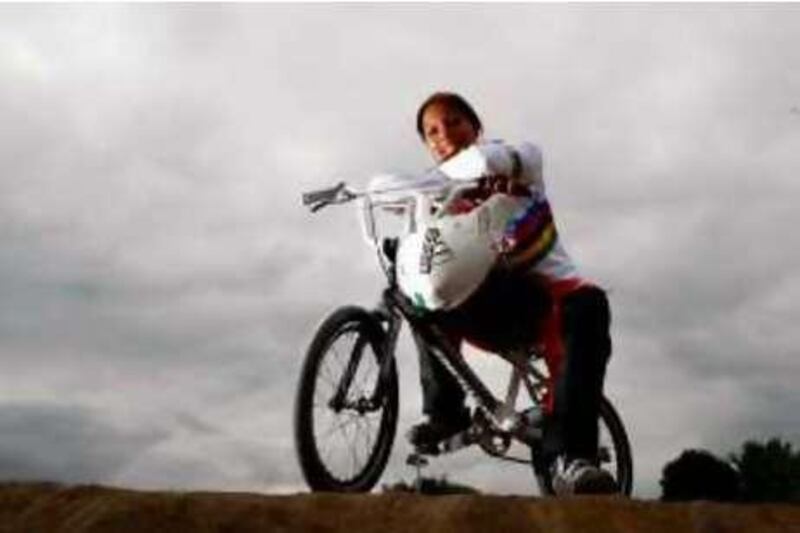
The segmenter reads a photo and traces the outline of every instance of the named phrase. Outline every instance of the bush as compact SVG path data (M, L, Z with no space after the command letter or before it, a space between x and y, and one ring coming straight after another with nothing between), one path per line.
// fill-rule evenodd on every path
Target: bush
M728 463L722 460L706 450L685 450L679 457L666 465L661 473L662 501L679 501L706 500L727 502L738 501L741 493L739 473Z
M743 482L742 499L749 502L800 502L800 451L794 452L790 443L782 441L778 438L773 438L765 443L754 441L746 441L742 446L741 451L730 455L731 460L737 467Z
M392 485L383 485L381 490L385 493L390 492L402 492L417 493L429 495L470 494L480 494L479 491L466 485L454 483L447 480L446 475L439 478L430 478L424 477L420 478L419 483L409 483L401 481Z

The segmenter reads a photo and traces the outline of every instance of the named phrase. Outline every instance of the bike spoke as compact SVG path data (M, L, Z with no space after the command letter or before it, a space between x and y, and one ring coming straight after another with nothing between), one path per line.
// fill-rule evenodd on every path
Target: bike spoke
M335 449L335 447L326 447L325 451L322 452L323 458L323 462L326 464L330 464L330 459L331 455Z
M353 349L357 342L360 334L360 332L354 330L345 332L338 339L346 339L344 345L348 347L347 352L348 356L346 359L335 345L331 348L334 355L333 359L335 360L340 371L340 373L343 373L346 367L347 361L349 358L349 354L352 354Z
M323 441L327 444L323 447L322 452L325 464L330 467L341 462L341 452L344 446L346 446L346 440L342 435L341 428L335 425L329 433L332 433L331 437ZM340 477L340 474L334 470L330 473L335 476Z
M322 366L321 364L318 374L319 377L328 384L331 388L335 390L335 379L331 376L330 371L327 366Z
M342 374L344 370L344 366L341 361L341 356L338 350L335 346L331 348L332 356L329 360L333 361L338 368L338 374Z
M321 388L317 387L314 393L314 397L312 401L312 405L321 409L330 409L328 403L335 393L335 386L332 384L326 384L325 390L321 390Z
M343 431L347 427L356 422L353 418L349 418L339 423L334 423L330 425L324 434L320 435L320 437L326 437L330 435L335 431Z
M338 388L338 383L342 378L344 371L344 365L341 361L341 356L336 355L323 361L319 368L318 375L325 383L331 392L328 396L332 398ZM331 350L336 354L339 353L334 345ZM332 360L332 364L324 364L328 360ZM331 369L332 365L338 367L338 369Z
M351 445L347 447L349 448L352 461L351 477L355 477L355 475L359 469L358 467L359 463L357 454L358 446L353 446L351 442ZM348 426L351 427L353 426Z
M363 417L358 417L357 421L356 419L357 432L354 438L354 444L359 448L362 446L359 442L359 436L364 442L364 446L366 447L370 446L368 440L364 440L364 433L365 435L364 422Z
M377 371L379 367L376 365L369 365L369 369L361 373L361 378L358 382L358 386L361 394L364 394L367 390L371 391L374 387L373 383L377 383ZM368 386L372 385L372 387Z
M331 421L324 430L318 436L317 440L320 445L320 451L326 464L330 465L339 464L344 467L342 472L331 472L331 474L344 480L353 479L359 475L372 455L377 429L372 426L381 422L381 413L367 413L363 415L348 412L343 415L331 417Z
M364 446L365 450L368 450L370 455L375 442L373 436L369 415L367 415L360 421L360 425L364 428L360 433L364 436Z

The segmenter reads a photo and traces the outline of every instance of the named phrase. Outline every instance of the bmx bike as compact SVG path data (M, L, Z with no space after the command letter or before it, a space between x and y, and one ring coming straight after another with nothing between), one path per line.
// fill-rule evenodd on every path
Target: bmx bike
M551 460L543 452L543 429L547 418L546 399L552 386L540 347L535 345L499 351L498 355L510 364L511 372L504 399L496 398L466 361L459 348L452 343L433 313L422 312L398 288L394 262L398 239L380 238L375 226L375 211L380 208L411 216L429 196L417 190L404 197L380 198L389 190L356 192L341 183L335 187L304 194L302 202L315 212L328 205L361 200L364 234L374 246L388 283L375 309L350 306L338 308L321 323L306 353L295 400L294 419L295 446L304 479L312 491L365 492L371 490L381 477L390 456L398 425L399 395L395 350L403 321L409 325L417 341L425 343L431 352L455 377L475 404L469 428L439 444L436 450L423 452L427 455L451 453L475 444L492 458L529 465L542 495L552 495ZM615 477L619 493L630 496L633 480L633 465L630 445L623 423L612 403L603 395L599 408L599 444L596 462ZM509 453L513 441L530 450L529 457L516 457ZM418 466L428 460L418 451L409 456L407 463ZM517 402L523 388L529 399L518 408ZM443 205L456 196L452 190Z

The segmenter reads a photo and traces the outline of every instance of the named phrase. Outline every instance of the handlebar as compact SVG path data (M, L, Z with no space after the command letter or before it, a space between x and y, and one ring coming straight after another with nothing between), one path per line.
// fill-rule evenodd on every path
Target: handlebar
M346 182L341 182L335 186L327 189L323 189L302 194L302 199L303 205L310 206L310 211L315 212L332 203L343 203L351 200L359 196L346 188Z
M332 187L302 193L302 203L314 213L331 204L342 204L357 199L362 199L360 222L364 238L377 252L379 262L390 283L394 283L393 265L397 251L397 240L390 242L381 242L387 239L380 239L374 212L376 208L387 210L399 215L406 215L405 226L405 233L414 232L419 224L430 219L434 211L444 212L447 206L458 198L462 192L480 183L481 178L454 180L443 187L441 182L431 181L412 184L372 188L362 191L350 189L344 181ZM384 195L391 195L395 193L411 193L392 198L379 198ZM434 201L429 194L445 197L435 200L436 204L434 210Z
M426 188L417 185L386 188L382 190L364 191L354 191L348 188L346 182L341 182L332 187L308 192L302 194L302 205L309 206L312 213L317 211L331 204L342 204L361 197L369 197L386 193L394 193L404 191L414 191L418 193ZM447 193L447 199L446 204L461 192L479 184L483 178L457 180Z

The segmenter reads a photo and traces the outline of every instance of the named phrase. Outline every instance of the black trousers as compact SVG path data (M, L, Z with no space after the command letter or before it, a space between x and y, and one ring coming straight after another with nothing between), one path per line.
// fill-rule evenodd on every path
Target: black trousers
M417 346L419 357L420 377L423 401L422 412L432 419L450 420L457 419L457 415L465 409L465 402L466 396L464 390L452 375L436 357L431 353L430 348L415 335L414 340ZM454 335L450 339L456 343L460 343L460 339Z
M565 352L554 386L554 411L545 424L544 453L551 456L566 454L568 459L583 458L593 460L597 457L599 407L607 364L611 354L610 325L610 310L605 291L593 286L586 286L564 296L561 307L562 336ZM543 313L549 304L535 286L520 291L518 285L514 291L503 290L506 279L498 283L491 283L460 311L445 318L453 323L452 329L468 335L478 316L482 317L481 328L485 338L487 330L493 330L497 336L502 334L509 320L500 309L514 313L522 312ZM415 339L418 347L423 398L423 412L433 418L448 418L464 408L465 393L452 375L430 352L424 344ZM511 302L515 298L525 298L529 308L523 311L519 303ZM534 331L535 316L526 322ZM470 307L483 309L482 313L472 313ZM460 340L459 333L453 333L453 340ZM488 295L495 295L491 303ZM492 320L497 323L487 325Z
M611 354L610 323L610 309L605 292L595 287L586 287L578 290L566 296L562 304L562 337L565 351L561 369L557 375L554 393L554 410L546 425L544 448L545 454L554 455L565 453L568 459L583 458L593 460L597 457L599 408L607 364Z

